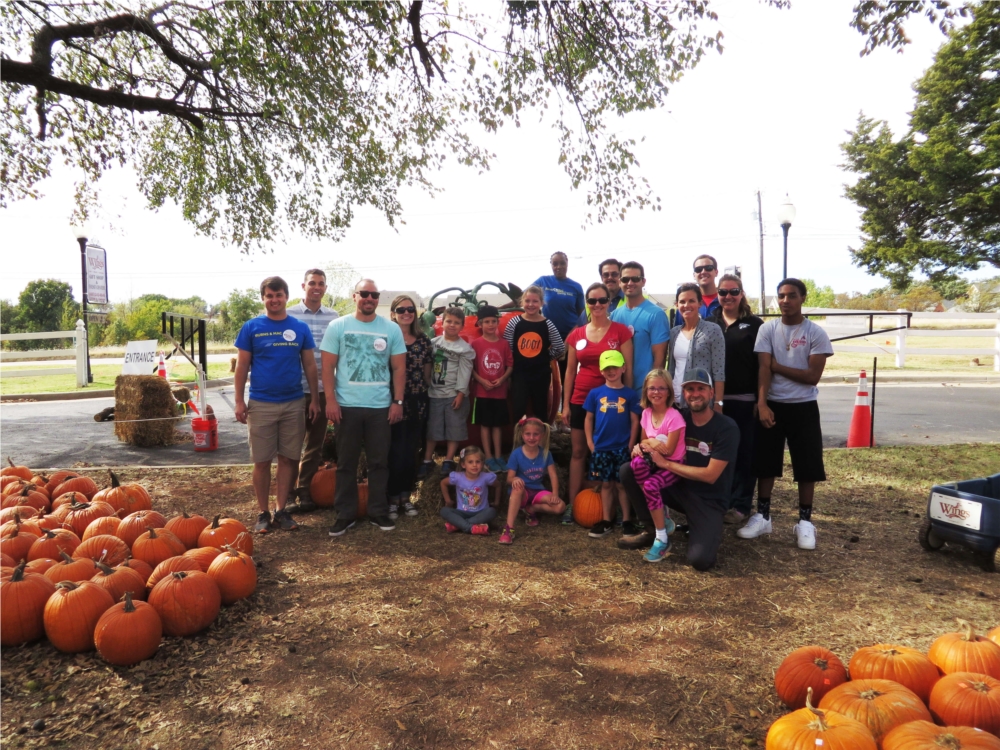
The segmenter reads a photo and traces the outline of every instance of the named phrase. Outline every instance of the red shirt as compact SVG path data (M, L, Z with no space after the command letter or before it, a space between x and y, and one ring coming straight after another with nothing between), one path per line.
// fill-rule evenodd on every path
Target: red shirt
M599 368L599 358L604 351L621 349L622 344L632 339L632 334L627 326L616 322L612 322L600 343L590 342L586 335L586 326L580 326L570 333L566 340L567 351L572 348L575 353L579 367L574 383L574 387L570 403L583 405L589 392L594 388L606 384Z
M503 376L506 371L513 366L513 354L507 342L502 337L493 343L482 337L472 340L471 345L475 352L474 370L475 374L487 380L495 380ZM473 378L471 396L475 398L506 399L507 395L509 379L498 387L489 390L485 388Z

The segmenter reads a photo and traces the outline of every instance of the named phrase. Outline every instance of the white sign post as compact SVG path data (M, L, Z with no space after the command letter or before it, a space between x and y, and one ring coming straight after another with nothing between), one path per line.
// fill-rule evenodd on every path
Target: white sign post
M88 244L86 251L86 259L87 281L86 288L89 304L108 304L108 293L106 251L98 245Z
M145 340L141 341L128 341L121 375L149 375L154 374L158 363L157 350L157 340Z

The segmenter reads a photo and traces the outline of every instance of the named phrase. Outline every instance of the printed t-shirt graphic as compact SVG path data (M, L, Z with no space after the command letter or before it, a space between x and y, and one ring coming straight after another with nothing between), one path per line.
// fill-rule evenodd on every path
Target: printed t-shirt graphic
M450 484L456 487L456 506L458 510L465 512L473 512L481 510L486 506L487 494L486 487L494 484L497 476L491 472L482 472L475 480L471 480L462 472L450 472L449 477Z
M341 356L346 358L346 370L349 380L353 383L388 383L390 379L390 373L387 359L381 354L386 350L387 342L382 336L363 333L348 332L344 333L344 350Z

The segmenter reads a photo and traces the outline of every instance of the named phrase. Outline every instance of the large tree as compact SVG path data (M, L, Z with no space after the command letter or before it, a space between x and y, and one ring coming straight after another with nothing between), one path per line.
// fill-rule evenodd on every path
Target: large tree
M935 280L947 279L959 270L974 270L984 264L1000 267L1000 75L1000 2L986 2L972 7L972 22L953 31L950 38L938 52L932 65L915 85L916 101L908 132L896 141L886 123L860 115L857 128L842 148L846 157L845 169L857 176L857 182L846 187L846 195L862 209L863 246L851 250L855 263L887 278L898 289L906 288L916 270Z
M433 2L249 2L198 0L132 3L12 0L0 4L0 72L4 86L0 204L35 194L57 159L81 170L78 197L83 213L94 199L95 183L110 165L134 165L140 189L154 208L173 200L199 231L248 249L269 242L283 225L309 236L336 237L350 222L356 205L374 205L392 224L401 212L398 188L415 183L432 190L432 173L448 159L486 170L491 156L474 134L517 123L529 108L549 116L558 136L558 156L573 187L588 190L589 221L620 217L631 208L659 208L645 181L635 174L634 142L616 135L609 118L661 106L670 87L711 49L721 50L721 35L708 0L633 0L629 2L515 2L481 5L452 0ZM915 12L949 24L955 12L944 0L901 3L863 0L856 6L853 24L869 38L865 48L906 43L901 22ZM767 6L786 7L789 0L762 0Z

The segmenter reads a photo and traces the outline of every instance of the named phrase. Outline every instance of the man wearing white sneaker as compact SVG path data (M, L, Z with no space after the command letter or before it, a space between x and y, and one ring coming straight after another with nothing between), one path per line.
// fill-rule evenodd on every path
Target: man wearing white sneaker
M758 479L757 511L737 533L740 538L751 539L771 532L770 501L775 479L781 476L786 439L790 453L794 480L798 485L799 519L793 529L799 549L813 550L816 544L815 528L811 521L815 483L826 479L825 473L817 387L828 357L834 354L828 334L820 326L805 318L801 311L806 295L806 286L799 279L789 278L781 281L776 289L782 318L769 320L759 330L754 349L759 359L758 400L758 421L755 437L754 472Z

